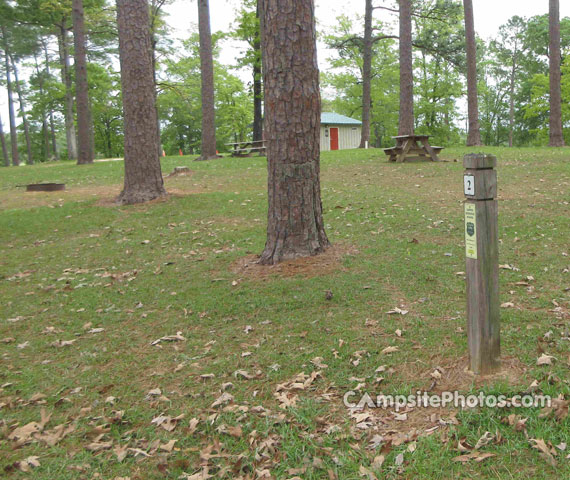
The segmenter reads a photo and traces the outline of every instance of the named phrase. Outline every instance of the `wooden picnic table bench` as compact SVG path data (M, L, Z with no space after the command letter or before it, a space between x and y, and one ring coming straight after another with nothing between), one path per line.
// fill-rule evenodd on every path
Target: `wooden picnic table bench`
M232 147L232 156L240 157L244 157L251 156L252 153L257 152L261 155L265 155L266 149L265 140L261 140L257 141L235 142L225 144Z
M438 154L445 148L438 146L431 146L429 142L429 135L415 135L404 135L391 137L396 140L396 146L390 148L384 149L385 154L389 156L389 161L402 162L409 160L424 160L439 161Z

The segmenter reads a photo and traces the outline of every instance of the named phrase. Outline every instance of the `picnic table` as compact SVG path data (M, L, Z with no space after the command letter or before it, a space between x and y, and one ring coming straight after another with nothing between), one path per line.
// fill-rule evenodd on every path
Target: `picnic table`
M389 161L402 162L409 160L424 160L439 161L438 154L445 148L443 147L430 145L429 140L429 135L415 135L404 135L391 137L396 140L396 146L390 148L384 149L385 154L389 156Z
M257 152L261 155L264 155L266 151L266 147L265 140L261 140L259 141L255 141L237 142L229 143L225 144L232 147L232 156L240 157L244 157L251 156L252 153Z

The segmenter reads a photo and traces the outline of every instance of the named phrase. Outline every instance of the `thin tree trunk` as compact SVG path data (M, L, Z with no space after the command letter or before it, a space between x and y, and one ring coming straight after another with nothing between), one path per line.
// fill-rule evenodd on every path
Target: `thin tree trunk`
M514 98L515 92L516 70L516 65L517 47L515 43L512 61L512 65L510 83L509 118L509 147L513 147L514 128L515 112Z
M268 168L268 220L266 245L260 259L261 264L273 264L286 259L319 254L330 245L324 227L320 189L320 97L314 10L314 0L262 0L261 17L266 116L265 121L266 138L268 142L267 154Z
M411 0L400 0L400 37L399 41L400 45L400 101L399 124L398 135L413 135L414 131L413 85L413 70L412 39Z
M209 0L198 0L199 26L201 71L202 116L201 153L200 160L205 160L217 158L216 147L215 120L214 95L214 77L211 34L210 25L209 4Z
M10 158L8 152L5 136L3 130L2 121L0 117L0 141L2 150L4 166L9 167L10 165Z
M59 150L55 130L55 124L54 119L53 110L49 109L49 120L51 141L55 159L58 160L60 159ZM41 37L41 42L44 53L45 61L45 67L48 78L51 76L50 68L49 63L50 63L48 50L47 43L45 38Z
M73 0L72 12L74 33L74 45L75 49L74 56L75 60L77 121L78 145L78 164L91 164L94 160L94 151L92 131L92 125L91 110L89 100L89 91L87 71L86 47L84 17L83 0Z
M153 75L155 98L155 105L157 105L158 99L157 63L157 50L158 40L156 34L156 23L161 8L164 3L163 1L156 2L152 1L151 4L151 39L152 59ZM158 154L160 158L162 155L161 133L160 122L158 108L156 108L157 116L157 125L158 147Z
M561 62L560 37L559 0L549 0L549 31L550 43L549 48L550 70L550 138L549 145L553 147L560 147L564 146L564 140L562 123L561 102Z
M45 107L42 110L42 135L43 139L42 148L42 157L44 161L49 159L50 153L50 144L48 128L47 123L47 117ZM44 96L44 79L39 66L38 58L36 53L34 53L35 66L36 74L38 80L38 84L40 96L42 99Z
M155 95L148 2L144 0L117 0L117 18L119 37L119 45L123 99L124 123L125 171L124 188L118 199L118 203L127 204L141 203L166 195L158 153L157 122Z
M362 104L362 122L361 139L359 148L366 148L370 138L371 95L372 59L373 40L372 37L372 25L373 9L372 0L366 0L365 7L364 39L363 42L363 58L362 79L363 83Z
M261 43L260 32L259 29L256 33L256 38L253 47L254 53L253 76L254 113L253 132L253 141L261 141L263 138L263 129L262 92L262 74ZM260 13L260 0L258 0L256 8L256 18L259 19Z
M33 158L32 148L28 121L25 107L25 103L24 98L19 80L18 71L17 66L12 55L10 55L10 59L12 68L14 75L14 82L15 88L18 98L20 108L20 112L22 117L22 121L27 150L27 159L26 164L31 165L34 163Z
M77 142L74 121L74 103L72 87L72 81L68 47L68 30L62 24L58 38L62 81L65 87L65 113L64 111L68 158L71 160L77 160Z
M467 146L475 146L482 145L480 134L478 103L477 80L477 61L473 9L472 0L464 0L464 11L465 19L466 41L467 71L468 97L468 112L469 126L468 131Z
M9 125L10 123L10 139L12 159L12 166L19 166L20 162L19 158L16 119L14 108L13 93L9 55L10 53L7 36L7 33L4 26L1 27L5 57L6 82L6 86L8 97Z

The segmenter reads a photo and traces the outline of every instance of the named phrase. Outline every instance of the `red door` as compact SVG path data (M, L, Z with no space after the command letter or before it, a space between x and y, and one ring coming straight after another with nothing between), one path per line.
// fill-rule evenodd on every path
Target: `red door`
M330 128L330 149L333 150L339 150L339 129L337 128Z

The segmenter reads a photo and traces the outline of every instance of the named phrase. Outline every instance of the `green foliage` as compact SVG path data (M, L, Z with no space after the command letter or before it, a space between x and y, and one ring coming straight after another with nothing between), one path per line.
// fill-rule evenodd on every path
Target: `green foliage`
M199 150L201 139L201 79L200 72L199 39L197 34L193 34L190 39L183 43L184 51L179 59L165 60L165 77L169 79L160 83L161 89L158 98L159 115L161 120L161 135L164 149L167 154L176 154L180 149L185 153L193 154ZM217 149L222 152L229 150L225 143L247 140L253 116L251 105L251 97L242 81L215 59L214 64L214 72ZM217 57L217 46L223 36L218 33L213 35L214 56Z

